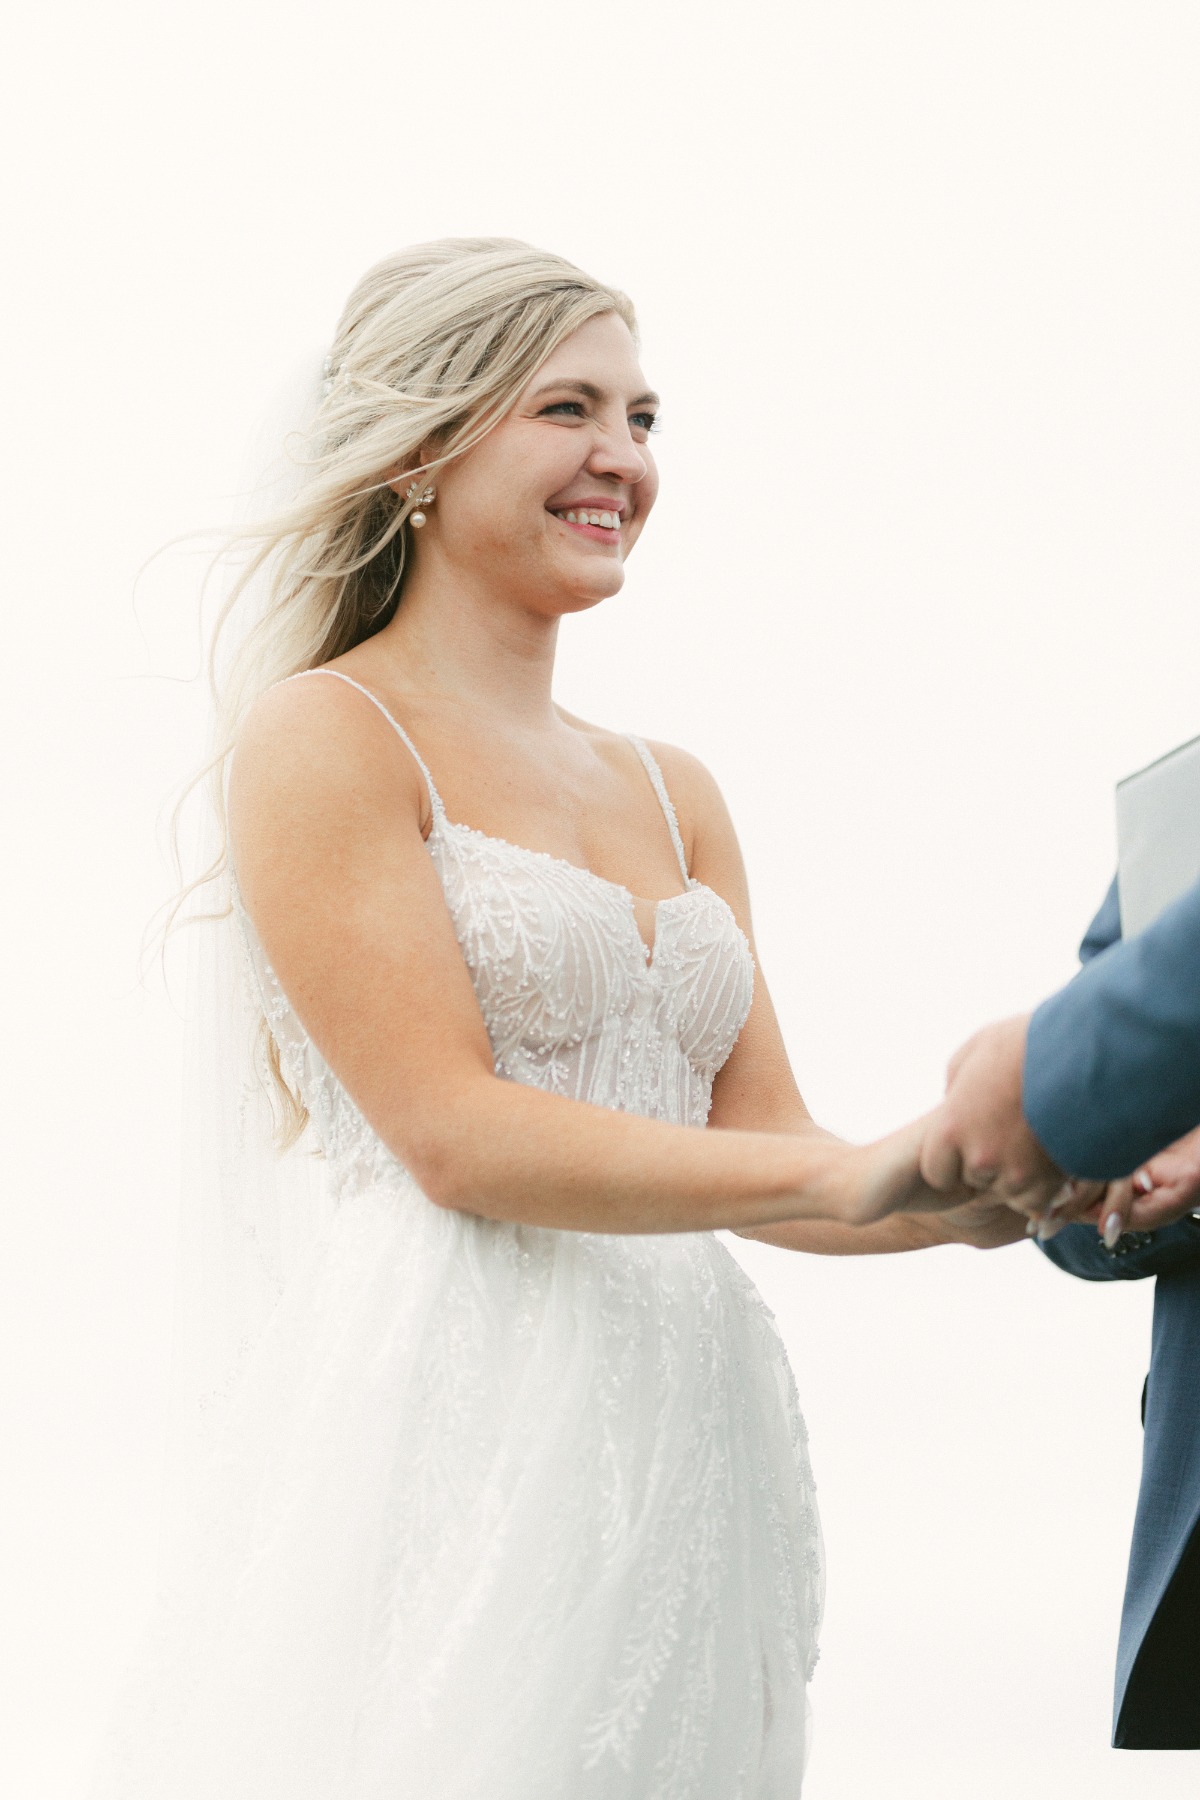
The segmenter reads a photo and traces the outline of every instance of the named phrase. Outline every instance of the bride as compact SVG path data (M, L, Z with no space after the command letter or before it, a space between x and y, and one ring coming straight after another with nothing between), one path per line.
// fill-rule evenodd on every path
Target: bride
M985 1201L933 1218L917 1170L920 1124L864 1149L844 1145L812 1124L794 1082L753 946L743 861L717 786L693 757L573 718L551 699L559 621L614 594L657 495L652 443L659 403L640 368L630 302L563 261L509 240L451 240L403 252L371 270L351 296L336 334L299 493L260 541L271 593L227 680L216 768L227 781L225 880L254 978L285 1135L315 1138L335 1204L241 1362L165 1584L145 1665L115 1729L97 1792L137 1800L789 1800L800 1791L823 1580L817 1505L792 1378L773 1320L714 1230L830 1253L1018 1237L1024 1221Z

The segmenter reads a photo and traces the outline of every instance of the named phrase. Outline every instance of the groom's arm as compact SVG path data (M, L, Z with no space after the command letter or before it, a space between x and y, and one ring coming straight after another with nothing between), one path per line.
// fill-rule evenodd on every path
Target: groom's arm
M925 1139L921 1171L930 1185L945 1190L965 1180L978 1187L995 1185L1033 1211L1049 1205L1064 1171L1099 1184L1120 1178L1200 1125L1200 886L1198 882L1134 940L1119 943L1115 895L1111 893L1084 942L1089 958L1079 974L1028 1018L1012 1018L984 1028L955 1055L945 1104Z
M1026 1040L1022 1091L1025 1120L1056 1164L1079 1176L1103 1180L1124 1176L1200 1123L1200 886L1198 882L1135 939L1111 942L1088 958L1078 976L1033 1013ZM1111 896L1082 946L1086 954L1111 926Z

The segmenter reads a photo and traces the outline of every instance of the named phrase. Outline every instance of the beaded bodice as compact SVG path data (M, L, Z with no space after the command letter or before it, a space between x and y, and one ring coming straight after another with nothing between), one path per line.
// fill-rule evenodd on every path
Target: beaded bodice
M629 890L560 858L512 844L449 819L428 770L403 729L364 687L415 757L428 785L433 823L427 840L489 1036L499 1076L602 1106L696 1127L706 1123L714 1077L728 1056L749 1011L755 974L748 944L723 898L689 876L677 821L657 763L642 740L632 739L663 808L684 883L681 893L657 903L652 949L644 943ZM338 1189L402 1172L309 1039L246 920L250 952L284 1073L307 1106Z

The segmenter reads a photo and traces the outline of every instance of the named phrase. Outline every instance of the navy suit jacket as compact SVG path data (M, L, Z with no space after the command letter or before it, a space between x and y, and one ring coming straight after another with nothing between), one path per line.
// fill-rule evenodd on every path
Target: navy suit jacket
M1124 1748L1200 1749L1200 1224L1190 1218L1154 1234L1130 1233L1110 1253L1092 1225L1070 1226L1042 1247L1049 1258L1071 1274L1093 1280L1157 1278L1150 1371L1143 1400L1144 1455L1118 1649L1112 1742ZM1037 1134L1065 1168L1100 1178L1123 1173L1200 1122L1200 889L1192 890L1140 938L1122 945L1115 883L1080 948L1085 971L1035 1015L1029 1038L1034 1062L1026 1067L1026 1112Z
M1136 938L1122 943L1115 881L1080 950L1086 962L1078 976L1033 1013L1027 1042L1023 1094L1026 1119L1056 1162L1073 1175L1105 1180L1129 1174L1148 1157L1200 1124L1200 882L1190 889Z

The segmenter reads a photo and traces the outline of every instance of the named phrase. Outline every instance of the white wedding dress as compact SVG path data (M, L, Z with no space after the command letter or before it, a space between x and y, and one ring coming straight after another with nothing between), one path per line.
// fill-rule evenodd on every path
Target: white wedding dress
M740 1267L712 1233L611 1236L498 1223L434 1206L368 1125L311 1042L242 916L283 1072L308 1106L338 1204L247 1360L93 1792L107 1800L797 1800L807 1749L807 1696L822 1597L821 1549L813 1486L791 1373L773 1320ZM705 1126L713 1080L736 1040L752 998L753 960L726 903L688 875L673 809L650 751L633 739L660 798L685 888L659 905L649 954L628 891L581 868L450 822L416 749L392 720L428 780L433 818L428 842L502 1077L584 1101L697 1128Z

